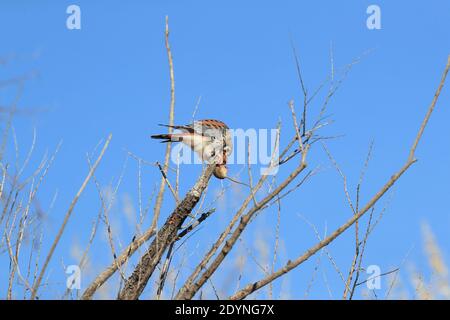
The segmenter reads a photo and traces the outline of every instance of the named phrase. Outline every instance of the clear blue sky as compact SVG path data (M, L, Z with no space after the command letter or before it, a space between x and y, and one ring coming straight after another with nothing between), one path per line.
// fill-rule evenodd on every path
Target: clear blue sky
M72 199L87 173L86 154L111 132L114 139L96 175L103 185L118 181L128 150L152 163L163 158L163 146L149 139L149 135L161 131L157 124L167 122L170 95L167 59L164 44L164 18L169 15L176 84L176 123L190 122L197 99L202 97L196 118L221 118L232 128L274 128L279 118L283 121L283 144L294 134L287 102L292 98L300 104L302 99L290 42L294 42L300 57L304 79L310 92L318 87L330 70L330 47L332 43L336 69L371 50L352 70L331 103L329 113L335 122L324 132L342 137L326 143L346 175L353 195L370 142L374 141L373 157L362 190L362 202L366 201L402 164L436 88L450 50L450 2L437 1L402 1L245 1L212 2L208 1L135 1L125 4L121 1L5 1L0 4L0 57L10 57L9 63L0 67L0 80L36 70L39 74L27 83L18 108L39 112L19 113L14 122L23 160L31 143L34 127L37 133L36 149L28 173L35 168L46 150L53 151L62 139L63 144L38 196L41 207L47 211L57 190L58 194L54 207L44 221L45 238L44 249L48 248ZM412 265L429 277L420 228L422 221L430 223L448 263L450 217L448 203L450 188L449 106L450 92L449 84L444 90L417 153L418 161L382 201L378 209L390 199L386 212L369 241L363 265L377 264L384 273L402 264L401 277L410 293L408 268ZM310 166L323 168L307 185L283 201L280 228L281 250L276 267L296 257L316 241L315 234L299 215L314 223L321 234L332 231L350 217L340 178L319 146L311 150ZM50 266L51 282L43 297L59 297L65 282L63 264L76 264L73 246L85 247L100 204L95 186L91 184L81 198ZM276 210L268 210L262 213L213 280L225 298L236 286L235 256L244 253L248 258L241 285L264 276L246 250L264 264L258 245L262 238L273 248ZM188 254L188 266L193 266L235 211L242 193L235 189L227 191L225 201L178 255ZM131 241L134 229L122 211L128 200L138 211L137 162L129 158L112 218L121 245ZM316 256L294 271L283 281L276 281L275 297L282 291L284 297L303 298L317 262ZM309 298L330 298L324 275L334 298L342 297L343 284L327 257L323 256ZM102 228L91 251L91 273L83 277L83 286L112 260ZM340 269L346 276L353 254L353 231L349 231L328 248ZM160 178L157 168L144 166L142 173L144 198L151 194ZM72 3L81 7L82 30L67 30L66 9ZM382 30L368 30L366 8L371 4L380 5ZM182 170L182 193L194 182L201 168L185 166ZM164 220L174 203L167 192L162 214ZM3 91L0 95L0 105L11 102L11 92ZM0 272L7 272L9 260L3 255L0 259ZM383 277L382 288L376 292L383 298L388 282ZM211 194L220 188L220 182L213 180L210 187ZM229 167L233 176L243 168L241 164ZM8 157L13 160L14 152L10 144ZM213 298L209 285L205 292ZM0 288L4 293L6 284L1 282ZM268 297L264 289L259 297Z

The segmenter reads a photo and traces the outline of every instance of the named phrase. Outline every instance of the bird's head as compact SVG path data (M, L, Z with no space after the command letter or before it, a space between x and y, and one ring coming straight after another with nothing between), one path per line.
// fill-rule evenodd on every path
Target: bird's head
M226 165L222 164L217 164L215 168L213 173L216 178L221 179L225 179L227 176L227 169Z

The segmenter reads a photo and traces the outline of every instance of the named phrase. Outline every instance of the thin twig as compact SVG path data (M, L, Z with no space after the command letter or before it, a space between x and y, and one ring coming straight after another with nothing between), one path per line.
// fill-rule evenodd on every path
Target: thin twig
M107 149L112 138L112 134L110 134L107 139L100 154L84 181L71 203L68 210L65 215L64 220L52 245L46 258L43 266L40 272L36 282L34 286L33 286L31 298L33 300L36 298L37 292L48 265L53 255L55 249L64 231L66 225L81 195L85 189L90 180L94 174L104 155Z
M174 72L173 59L170 45L169 40L169 31L168 16L166 16L165 23L165 44L168 58L170 77L170 100L169 121L169 125L168 130L170 134L173 130L171 126L174 124L175 95L175 83ZM156 229L158 221L163 200L164 192L165 188L166 180L163 175L160 182L160 186L155 205L154 210L154 214L151 226L151 229ZM163 171L167 176L167 174L170 158L171 145L169 142L166 146L166 148Z

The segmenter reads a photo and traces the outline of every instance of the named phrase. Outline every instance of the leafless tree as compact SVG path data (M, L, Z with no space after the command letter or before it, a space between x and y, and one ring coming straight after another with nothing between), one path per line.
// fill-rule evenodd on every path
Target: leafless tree
M312 224L319 241L299 256L291 259L280 268L275 268L279 245L279 218L275 228L277 236L271 269L262 267L264 275L258 280L238 287L227 299L244 299L300 266L316 254L325 252L343 281L343 299L353 299L356 288L365 281L360 279L363 258L369 236L379 220L374 220L375 207L392 187L416 161L416 151L443 87L450 67L450 55L436 91L403 165L363 204L360 200L361 187L372 153L371 144L356 190L356 199L351 198L346 176L327 148L325 141L331 138L322 134L322 129L330 123L326 111L335 93L340 87L349 71L361 59L356 59L341 70L339 79L331 56L332 71L325 81L312 93L308 91L302 75L300 62L293 46L295 60L302 96L300 117L297 116L297 103L292 99L286 107L290 109L292 136L286 146L281 146L279 129L275 148L280 150L279 155L273 154L269 170L278 167L278 173L274 176L262 174L255 179L248 163L248 184L231 179L230 184L240 183L249 187L246 196L225 227L194 267L184 271L190 273L181 284L173 283L173 298L181 300L192 299L199 295L206 283L212 283L212 277L221 268L232 251L242 239L242 235L264 210L274 206L280 215L283 198L294 194L317 173L317 169L310 169L308 163L309 155L322 145L334 167L342 178L344 192L352 216L323 239ZM69 205L63 221L40 267L43 234L31 234L37 245L27 263L21 262L24 258L20 252L26 233L32 230L37 218L37 210L32 208L35 203L37 190L48 172L60 147L49 157L45 156L31 177L22 177L23 171L18 163L14 174L2 156L11 127L11 123L25 80L21 78L0 85L17 85L17 99L7 110L7 117L0 157L1 163L1 174L0 197L2 205L0 216L0 227L2 231L1 252L8 255L10 260L7 299L13 299L14 280L18 278L24 289L24 297L37 300L39 292L45 284L49 264L80 198L88 184L93 181L97 186L102 204L87 247L80 264L85 264L90 246L94 240L100 221L106 224L113 259L110 264L93 279L81 295L80 299L93 299L95 295L116 273L120 274L121 285L117 294L118 299L139 299L152 276L158 278L157 299L169 284L167 279L176 245L184 241L189 241L189 237L216 209L201 210L215 164L205 165L198 179L183 197L179 196L180 168L175 169L175 181L171 181L170 168L171 143L167 144L164 161L150 164L162 174L157 190L151 223L143 232L141 223L136 227L139 231L128 244L118 251L114 243L114 235L108 219L108 208L95 175L97 169L105 155L112 139L109 134L93 163L89 160L88 172L78 191ZM340 271L327 247L353 226L355 234L354 255L346 276ZM165 42L169 67L170 91L169 124L174 124L175 108L175 78L173 57L169 40L169 25L166 17ZM175 205L162 226L158 227L166 189L168 189L175 200ZM328 85L315 119L310 105L316 101ZM127 270L127 265L136 252L141 252L136 265L132 265L130 274ZM139 184L141 185L140 166L147 161L131 154L139 165ZM366 214L368 218L365 227L361 219ZM23 167L29 163L29 156L21 166ZM278 122L277 128L281 129L282 123ZM22 270L23 265L27 265L27 270ZM189 225L184 226L189 217ZM288 163L294 168L289 170ZM180 270L175 270L176 277ZM34 143L29 153L33 151Z

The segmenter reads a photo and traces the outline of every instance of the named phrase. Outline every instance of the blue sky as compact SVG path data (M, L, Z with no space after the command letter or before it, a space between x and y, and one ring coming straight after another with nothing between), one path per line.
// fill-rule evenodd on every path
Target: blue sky
M53 151L62 139L63 145L38 195L40 206L47 211L57 190L58 194L52 210L46 217L43 227L45 231L44 252L54 237L68 207L88 170L86 156L110 133L114 134L111 146L99 168L97 178L103 186L118 180L129 151L151 162L163 159L164 146L150 140L149 135L162 131L156 124L167 122L170 99L168 66L164 42L164 18L169 16L176 83L176 123L190 122L197 100L201 99L196 118L222 118L231 128L274 128L279 118L283 122L282 145L294 134L287 102L292 98L300 106L302 99L291 44L295 42L307 88L313 92L330 72L330 50L332 46L335 68L342 68L357 57L364 56L353 68L330 104L329 114L334 121L323 134L344 136L327 142L328 147L346 175L353 195L370 142L374 141L373 155L362 189L362 201L366 202L404 162L419 125L433 96L450 50L450 2L437 0L432 2L392 1L280 1L213 2L209 1L135 1L125 4L119 1L5 1L0 4L0 57L8 57L8 64L0 66L1 79L36 71L37 75L27 82L18 108L35 112L20 112L14 121L22 161L31 143L34 127L37 133L37 142L28 173L37 166L46 150ZM426 277L430 276L423 248L420 227L423 221L430 225L448 262L450 217L447 200L450 188L450 148L445 138L449 136L450 90L445 87L417 152L418 161L377 207L378 211L389 201L386 212L369 240L364 265L379 265L384 273L402 264L402 277L410 294L408 266L415 265ZM311 168L320 167L320 173L282 203L280 234L282 246L277 267L301 254L316 241L315 234L299 216L303 216L316 225L320 233L330 232L350 217L340 177L329 161L319 144L312 149L309 161ZM50 266L52 283L42 297L59 297L65 276L62 264L76 264L73 246L85 247L100 204L95 186L91 183L78 204ZM246 232L242 242L214 279L226 297L237 282L233 266L236 257L250 249L257 259L264 260L258 247L261 238L273 248L276 210L264 211ZM188 265L193 267L235 211L244 190L234 185L226 194L217 211L189 241L176 259L186 250L189 257ZM117 243L126 243L132 238L134 230L122 210L129 203L138 208L136 160L128 159L118 194L118 201L111 213L117 233ZM327 257L323 256L309 298L342 297L343 284ZM317 261L316 256L276 284L276 294L292 298L303 298ZM349 231L327 248L345 276L353 255L353 232ZM92 272L83 278L83 286L112 259L102 228L91 251ZM144 166L142 172L144 198L148 198L161 178L157 168ZM82 30L67 30L66 25L66 7L75 3L81 7ZM380 5L382 30L368 30L366 8L372 4ZM184 192L193 184L201 166L184 166L180 191ZM250 257L249 258L241 285L264 276ZM10 104L13 91L6 89L0 93L0 105ZM162 214L164 220L173 205L173 200L167 192ZM0 269L6 273L9 259L2 255ZM220 181L212 180L210 187L212 192L221 188ZM242 165L231 165L230 170L233 176L242 169ZM13 160L14 150L11 143L6 157ZM383 279L380 297L386 292L387 280ZM321 99L312 106L319 109ZM281 174L287 176L289 166ZM264 289L259 297L267 297ZM6 290L2 281L0 290Z

